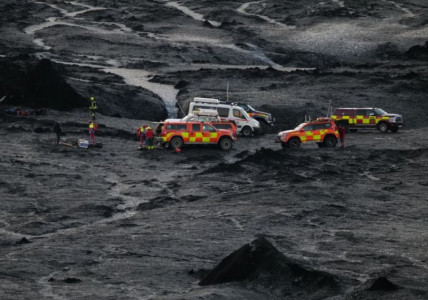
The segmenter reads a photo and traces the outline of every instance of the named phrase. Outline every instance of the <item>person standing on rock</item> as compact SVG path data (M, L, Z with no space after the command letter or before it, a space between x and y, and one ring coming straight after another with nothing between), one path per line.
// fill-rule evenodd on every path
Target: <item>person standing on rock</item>
M57 139L57 145L59 145L60 141L60 136L62 135L62 131L60 126L58 122L57 122L54 127L53 130L56 135Z
M97 108L96 103L94 97L91 97L90 99L91 103L90 108L89 106L91 118L94 120L95 120L95 112Z
M95 132L97 129L97 124L95 124L95 123L91 121L87 122L89 123L89 134L91 141L92 144L95 145Z
M149 125L146 129L147 148L149 150L153 150L154 148L154 134L152 129Z

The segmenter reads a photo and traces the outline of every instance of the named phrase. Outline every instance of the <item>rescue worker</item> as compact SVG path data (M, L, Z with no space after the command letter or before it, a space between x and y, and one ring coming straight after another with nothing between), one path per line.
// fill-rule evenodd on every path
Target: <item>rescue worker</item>
M146 146L146 132L147 124L146 126L145 124L138 129L137 130L137 136L139 137L140 141L140 148L144 148L142 147Z
M342 125L344 124L340 124L339 123L338 128L341 144L341 148L345 148L345 142L346 128Z
M87 122L89 123L89 136L93 145L95 145L95 132L97 127L95 123L91 121Z
M92 97L90 98L91 104L89 108L90 110L90 114L93 120L95 120L95 112L97 108L96 103L94 97Z
M152 129L149 125L146 129L146 133L145 131L147 142L147 149L149 150L153 150L154 148L154 134Z
M57 140L57 145L59 145L60 139L61 134L62 136L62 131L60 126L59 123L56 123L53 129L54 133L56 134Z

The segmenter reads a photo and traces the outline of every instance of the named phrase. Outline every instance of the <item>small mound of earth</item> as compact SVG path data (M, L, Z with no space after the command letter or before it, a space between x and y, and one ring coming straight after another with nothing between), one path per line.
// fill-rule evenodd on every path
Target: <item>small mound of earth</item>
M341 288L337 277L328 273L311 269L302 265L302 263L285 256L280 252L264 237L260 237L252 242L243 246L222 260L199 284L203 286L232 282L243 282L252 287L261 287L270 293L277 296L285 296L289 299L323 299L340 294Z
M419 45L416 45L408 49L408 50L406 53L407 56L412 59L417 59L428 60L428 42L427 40L423 46Z
M390 281L385 277L378 277L380 278L376 278L368 289L370 291L393 291L399 288L398 287L398 286Z
M352 291L346 294L345 299L353 299L376 300L390 300L413 299L428 299L428 293L421 287L407 287L401 286L391 281L385 276L381 276L370 279Z

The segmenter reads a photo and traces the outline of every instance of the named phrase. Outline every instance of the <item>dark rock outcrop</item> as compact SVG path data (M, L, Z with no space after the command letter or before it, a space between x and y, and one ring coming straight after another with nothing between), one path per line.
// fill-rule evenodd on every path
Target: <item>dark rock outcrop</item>
M82 98L65 80L56 69L53 63L47 59L42 59L34 64L34 61L24 61L20 60L10 61L4 61L0 63L0 93L8 96L5 103L17 105L24 105L32 107L47 107L59 110L66 110L84 106L85 104Z
M340 293L340 287L338 279L333 275L325 272L314 270L304 266L299 262L285 256L281 253L268 241L263 236L250 243L243 246L239 249L228 256L215 267L199 284L203 286L231 282L242 282L263 288L275 295L287 296L287 299L323 299Z
M408 49L408 50L406 53L407 57L411 58L412 59L417 59L428 60L428 42L427 40L423 46L419 45L416 45Z
M393 291L399 288L398 286L390 281L385 277L380 277L373 280L373 281L368 289L370 291Z

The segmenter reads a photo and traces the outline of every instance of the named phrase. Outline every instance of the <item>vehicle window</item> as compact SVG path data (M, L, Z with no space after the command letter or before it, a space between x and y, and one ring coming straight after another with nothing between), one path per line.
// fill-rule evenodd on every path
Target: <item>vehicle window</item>
M237 106L239 106L245 110L247 112L251 111L250 110L250 107L244 104L240 104Z
M361 116L361 115L364 116L368 115L368 113L366 109L360 109L356 111L356 115Z
M234 109L233 108L233 113L234 117L241 118L241 119L245 119L245 117L240 110Z
M302 123L298 125L294 130L298 130L302 129L305 124L306 123Z
M192 131L200 131L200 124L192 124Z
M329 127L326 127L326 125L331 125L326 123L323 123L319 124L313 124L312 127L313 125L313 130L321 130Z
M248 105L247 104L248 110L246 110L247 112L250 111L256 111L252 106Z
M185 124L168 124L166 127L167 130L185 130L187 129L187 125Z
M214 132L215 130L212 126L207 124L203 124L203 131Z
M193 107L193 111L197 111L201 109L216 109L216 107L212 107L207 105L194 105Z
M220 117L228 117L229 115L229 108L219 107L218 106L217 110Z
M224 123L226 124L214 124L214 127L218 129L232 129L232 128L231 124L230 124Z
M379 109L375 109L376 114L380 116L382 115L386 115L388 113L384 111L385 110Z
M303 128L305 132L306 131L310 131L314 130L313 127L313 125L307 125Z
M376 114L374 110L367 110L367 115L371 116L375 116Z
M346 115L350 115L351 113L350 111L342 110L343 109L340 109L336 110L333 114L333 115L340 116Z

